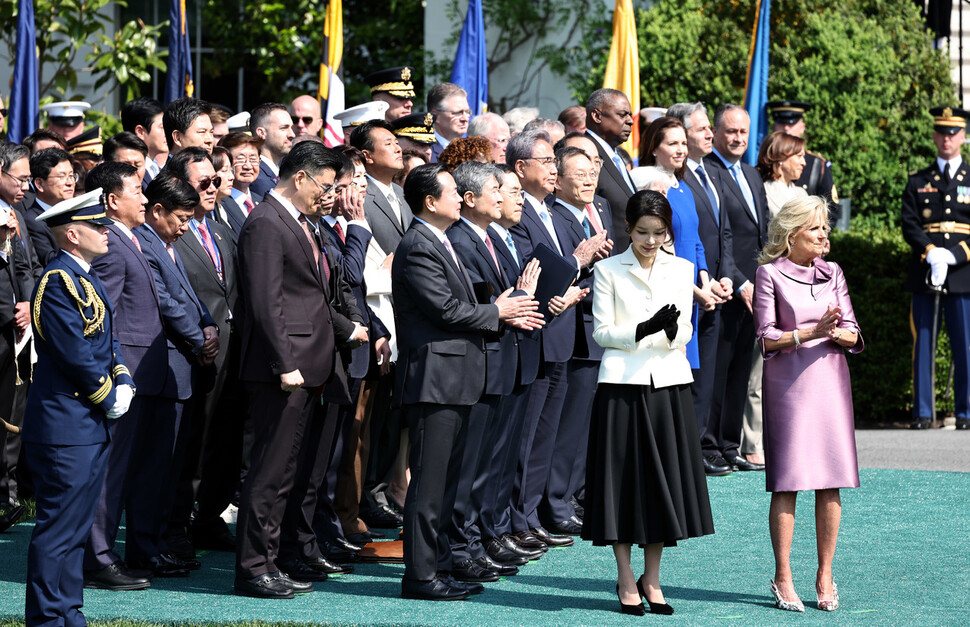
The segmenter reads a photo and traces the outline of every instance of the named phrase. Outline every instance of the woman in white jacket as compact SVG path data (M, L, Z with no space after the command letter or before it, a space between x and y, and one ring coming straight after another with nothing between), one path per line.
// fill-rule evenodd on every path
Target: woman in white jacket
M693 377L683 349L691 337L690 313L694 272L693 265L661 248L673 238L670 204L661 193L641 190L630 199L625 212L631 243L629 249L617 256L598 262L595 267L594 296L595 340L606 349L601 364L591 425L586 477L587 501L582 536L596 545L612 545L618 570L617 592L623 614L645 614L640 596L647 600L651 613L672 614L674 609L666 603L660 587L659 572L662 549L680 540L713 533L713 525L690 387ZM634 542L644 548L644 574L635 581L631 565L631 549Z

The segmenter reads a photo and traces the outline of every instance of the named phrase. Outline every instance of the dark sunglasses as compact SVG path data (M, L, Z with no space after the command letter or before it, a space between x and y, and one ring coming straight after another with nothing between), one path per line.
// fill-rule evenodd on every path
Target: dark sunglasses
M313 117L309 116L297 117L299 116L291 116L291 118L293 125L298 125L302 121L305 126L309 126L315 121Z
M0 116L7 116L8 112L8 109L4 108L0 108Z
M219 175L214 177L207 177L200 180L199 183L200 189L204 191L204 190L208 189L210 185L214 185L217 188L221 187L222 179Z

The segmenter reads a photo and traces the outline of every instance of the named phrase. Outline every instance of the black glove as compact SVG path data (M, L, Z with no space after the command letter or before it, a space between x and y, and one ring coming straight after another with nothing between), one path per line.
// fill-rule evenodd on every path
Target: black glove
M678 321L680 313L676 308L672 306L672 314L664 327L664 331L669 341L673 341L676 336L678 328Z
M675 325L679 313L671 303L662 307L649 319L638 324L636 332L636 341L639 341L645 337L664 330L671 322Z

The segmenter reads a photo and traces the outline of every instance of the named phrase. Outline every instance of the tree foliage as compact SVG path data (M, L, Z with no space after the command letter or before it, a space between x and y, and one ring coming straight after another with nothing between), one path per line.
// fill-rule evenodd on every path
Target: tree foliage
M88 45L93 50L85 55L83 60L90 65L82 68L80 72L91 72L95 77L95 90L108 85L106 93L118 88L123 89L125 99L139 97L141 85L150 81L150 68L166 69L162 57L168 53L157 49L157 40L164 23L156 26L147 25L140 20L131 21L118 27L113 38L103 34L113 22L114 6L127 6L122 0L34 0L35 27L39 64L39 92L43 97L56 93L65 98L77 87L81 50ZM0 38L6 46L8 60L12 65L15 52L17 21L17 0L0 0Z
M203 12L208 46L217 50L207 69L216 74L234 74L242 65L247 71L245 98L249 106L268 101L287 102L298 94L317 92L327 3L319 0L285 0L237 3L228 3L221 0L206 0ZM344 43L343 64L347 106L370 99L370 92L362 77L382 68L406 65L414 66L419 82L424 75L423 42L423 9L421 0L344 0Z
M929 106L957 102L945 55L932 49L932 38L921 20L918 9L910 0L777 0L772 5L769 98L813 101L815 107L807 116L809 148L830 158L840 195L853 197L853 213L896 216L907 173L923 166L934 153L930 131ZM642 104L664 106L681 101L703 101L711 108L725 102L743 103L749 48L756 3L752 0L659 0L652 9L638 13ZM588 85L601 84L602 73L591 73Z

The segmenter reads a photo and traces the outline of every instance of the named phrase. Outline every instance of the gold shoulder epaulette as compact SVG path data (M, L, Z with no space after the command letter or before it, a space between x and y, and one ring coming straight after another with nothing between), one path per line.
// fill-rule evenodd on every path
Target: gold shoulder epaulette
M59 275L68 292L76 302L79 312L85 324L83 333L85 337L92 336L102 328L106 309L104 303L97 294L92 284L83 277L77 277L85 293L84 301L78 293L75 285L69 274L61 269L55 269L47 272L42 278L39 284L32 308L33 321L40 338L45 339L42 331L40 315L42 299L51 275ZM84 308L92 307L92 318L87 318L84 313Z

